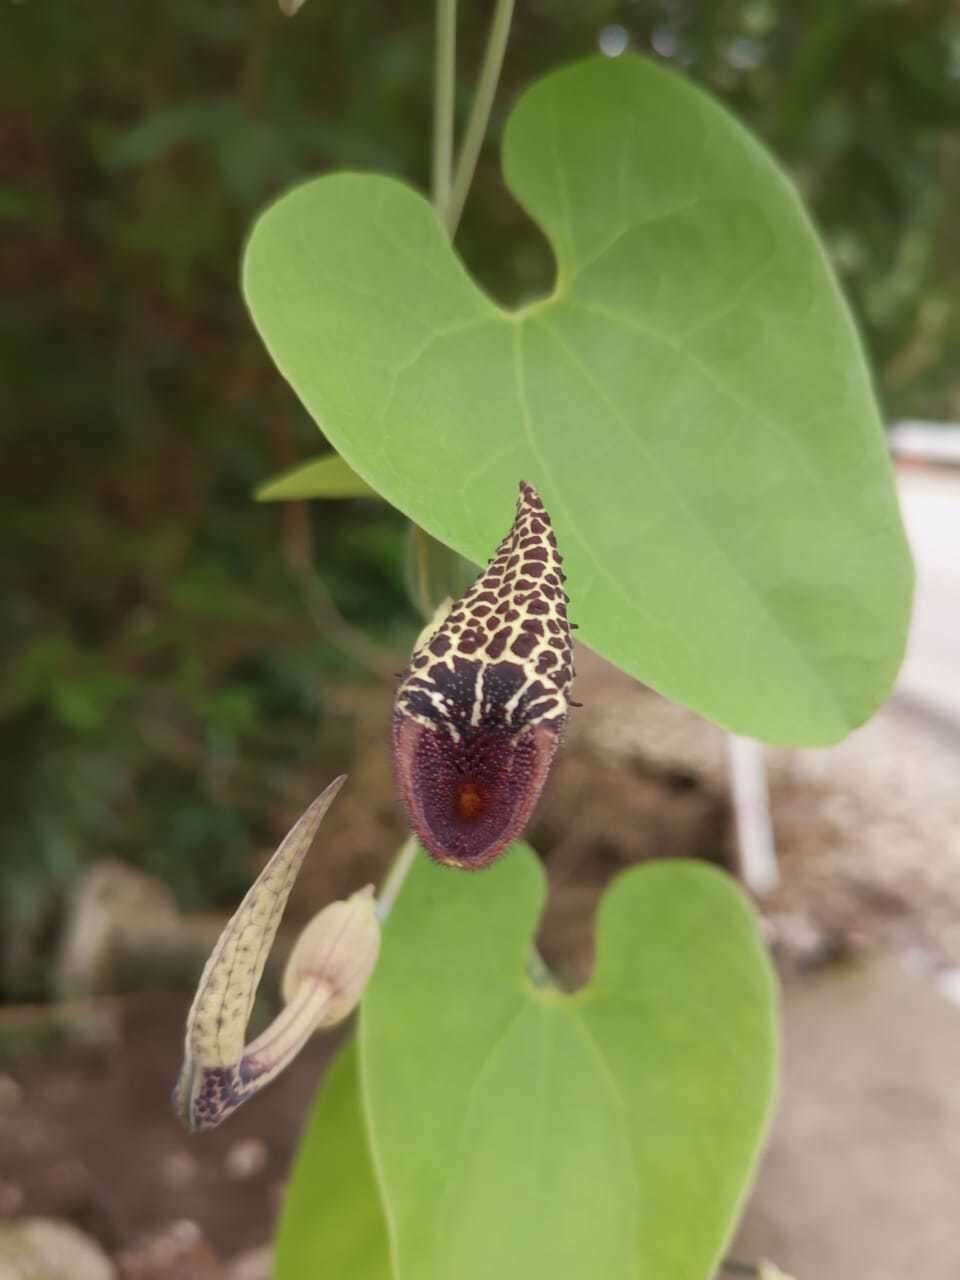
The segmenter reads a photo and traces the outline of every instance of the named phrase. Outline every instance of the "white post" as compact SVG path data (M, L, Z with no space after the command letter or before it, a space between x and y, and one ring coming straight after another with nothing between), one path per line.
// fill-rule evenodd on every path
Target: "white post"
M745 884L752 893L761 896L777 888L780 882L771 819L763 746L761 742L727 733L729 765L738 854L739 870Z

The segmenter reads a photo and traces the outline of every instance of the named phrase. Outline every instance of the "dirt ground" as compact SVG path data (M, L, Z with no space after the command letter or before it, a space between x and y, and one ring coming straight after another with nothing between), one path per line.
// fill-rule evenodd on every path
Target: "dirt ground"
M179 1068L188 995L143 995L117 1002L108 1010L114 1041L104 1042L105 1027L98 1026L96 1045L54 1045L7 1063L0 1085L0 1211L9 1218L39 1215L74 1223L121 1261L121 1275L133 1277L188 1276L183 1257L154 1268L146 1264L147 1242L184 1220L198 1224L200 1235L185 1234L185 1251L200 1279L222 1275L212 1259L237 1259L267 1242L302 1119L333 1045L318 1038L284 1076L283 1087L270 1090L223 1128L201 1136L188 1136L172 1112L168 1099ZM7 1279L0 1250L0 1275Z
M800 1280L888 1280L899 1274L843 1243L869 1225L850 1225L850 1169L866 1180L863 1214L882 1204L868 1175L911 1178L911 1160L936 1167L930 1213L937 1215L951 1177L960 1188L960 1152L944 1130L943 1099L957 1061L924 1054L920 1091L897 1087L897 1071L913 1078L910 1052L896 1062L879 1030L916 983L933 1002L905 1034L941 1045L960 1039L960 1013L934 989L960 962L960 794L955 784L960 748L908 707L894 703L848 743L830 752L770 752L771 786L783 884L762 906L764 924L787 981L787 1082L784 1111L737 1249L747 1258L766 1253ZM54 1022L46 1010L5 1010L0 1021L0 1278L25 1280L26 1273L4 1271L3 1232L38 1216L78 1227L101 1251L101 1275L126 1280L267 1280L269 1240L290 1160L314 1090L334 1045L319 1038L279 1081L218 1131L197 1138L186 1135L169 1106L190 995L178 994L94 995ZM578 695L584 702L529 835L546 853L552 891L541 940L546 959L571 984L590 971L592 914L604 886L620 869L651 856L695 856L735 867L722 734L584 653ZM290 908L293 927L330 899L378 876L400 836L384 733L388 703L379 691L343 693L354 729L352 781L333 810ZM960 1251L932 1217L915 1231L958 1251L954 1270L915 1265L924 1280L960 1275ZM192 939L187 967L197 971L216 921L193 922L174 936ZM871 1059L882 1052L888 1072L871 1092ZM851 989L847 975L866 971L881 975ZM805 1232L817 1240L814 1253L802 1251ZM832 1105L838 1106L835 1143L830 1142ZM893 1131L878 1124L879 1113L894 1116ZM842 1036L865 1017L863 1034ZM163 894L165 920L177 914ZM919 1182L916 1215L925 1214Z

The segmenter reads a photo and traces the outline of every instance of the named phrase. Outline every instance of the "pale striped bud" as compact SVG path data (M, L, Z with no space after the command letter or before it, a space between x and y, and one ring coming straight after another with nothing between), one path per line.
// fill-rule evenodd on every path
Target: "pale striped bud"
M297 941L288 961L283 980L283 996L289 1005L295 1001L306 985L323 984L329 994L318 1026L331 1027L344 1020L358 1004L376 963L380 944L380 928L376 912L373 885L368 885L345 901L334 902L317 914L304 929Z

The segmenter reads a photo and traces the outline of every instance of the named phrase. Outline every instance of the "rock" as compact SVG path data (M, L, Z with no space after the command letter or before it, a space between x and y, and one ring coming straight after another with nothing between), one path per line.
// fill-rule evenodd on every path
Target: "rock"
M179 930L179 914L173 894L161 881L118 862L105 860L92 865L79 879L69 904L59 959L58 987L65 997L80 997L109 993L117 989L116 972L123 956L145 931Z
M225 1280L272 1280L273 1256L272 1249L268 1244L258 1248L246 1251L236 1257L228 1264Z
M96 1003L83 998L149 990L192 990L226 920L217 914L182 915L169 888L160 880L116 861L104 860L91 866L78 880L68 905L58 961L57 984L60 995L67 998L66 1010L77 1008L73 1029L76 1037L99 1043L110 1038L108 1029L87 1025L96 1012Z
M117 1259L121 1280L225 1280L224 1271L198 1225L189 1219L172 1223L132 1248L121 1253Z
M224 1166L227 1176L235 1180L244 1180L262 1172L267 1163L269 1154L266 1143L260 1139L251 1137L236 1141L225 1156Z
M57 1219L29 1218L12 1223L0 1223L0 1280L116 1280L115 1268L96 1242L69 1223Z
M185 1150L176 1150L168 1153L161 1159L160 1166L161 1179L168 1188L175 1191L184 1190L195 1182L199 1171L199 1165L197 1159L191 1154Z

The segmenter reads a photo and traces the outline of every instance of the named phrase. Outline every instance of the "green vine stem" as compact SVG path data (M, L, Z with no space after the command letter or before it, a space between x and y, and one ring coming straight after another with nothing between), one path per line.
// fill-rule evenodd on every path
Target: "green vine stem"
M429 620L431 613L429 603L431 595L430 590L428 559L428 535L418 525L414 525L413 530L416 582L417 593L421 606L421 612L425 620Z
M432 202L443 222L447 224L453 169L457 0L436 0L435 62L433 138L432 177Z
M445 222L452 239L455 234L474 175L479 155L486 132L506 50L514 7L514 0L497 0L477 87L456 167L449 202L446 208Z
M417 839L412 835L407 839L397 855L387 875L382 888L377 898L376 909L378 918L382 924L389 914L399 894L418 853L419 845Z

